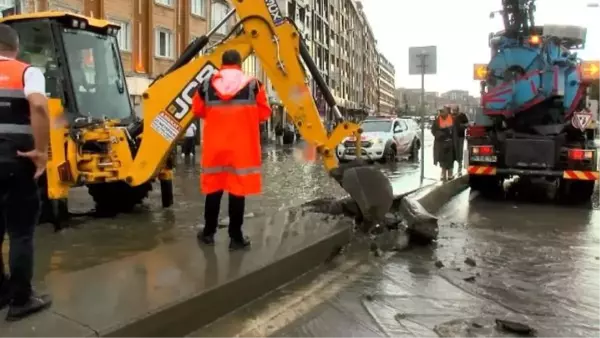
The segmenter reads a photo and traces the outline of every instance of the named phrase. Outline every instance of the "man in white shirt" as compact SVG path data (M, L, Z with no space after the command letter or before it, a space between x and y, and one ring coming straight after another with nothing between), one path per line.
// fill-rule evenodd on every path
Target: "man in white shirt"
M47 308L51 305L50 297L33 293L32 285L34 257L34 232L39 218L41 203L37 181L45 171L48 158L49 134L50 128L44 74L38 69L16 60L19 48L19 39L16 31L6 25L0 24L0 247L7 233L9 238L9 258L10 278L6 275L0 251L0 308L10 305L6 319L10 321L18 320Z
M192 122L185 132L185 136L184 141L182 148L182 156L188 157L191 155L193 158L195 155L195 148L196 142L195 144L196 137L195 139L197 128L195 122Z

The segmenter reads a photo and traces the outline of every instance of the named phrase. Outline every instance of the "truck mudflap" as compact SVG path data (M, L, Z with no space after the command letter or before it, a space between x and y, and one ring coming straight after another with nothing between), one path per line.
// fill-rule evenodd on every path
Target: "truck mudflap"
M467 169L467 173L470 175L482 175L491 176L496 175L496 168L492 166L487 166L469 165Z
M565 170L563 173L563 178L567 180L582 180L591 181L598 180L600 177L600 172L596 171L589 171L569 170Z

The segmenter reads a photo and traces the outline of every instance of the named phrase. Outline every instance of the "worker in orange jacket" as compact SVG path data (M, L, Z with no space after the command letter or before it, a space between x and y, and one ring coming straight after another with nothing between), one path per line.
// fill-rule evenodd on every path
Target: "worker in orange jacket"
M0 249L7 233L9 240L9 255L8 259L10 276L6 275L1 249L0 253L0 310L9 305L6 317L9 321L18 320L45 309L52 305L49 296L35 293L32 287L32 282L34 267L34 235L40 212L40 196L37 181L43 174L47 165L50 126L46 92L46 81L41 70L16 60L19 49L19 38L17 32L7 25L0 24Z
M243 235L242 228L244 218L245 196L261 193L261 162L260 123L267 120L271 116L271 112L264 87L256 78L245 75L241 69L242 61L240 54L235 50L227 50L222 57L222 68L208 80L201 84L193 100L193 113L204 121L201 161L201 192L206 195L205 208L205 228L197 234L199 239L206 244L210 245L214 244L214 236L217 230L221 198L224 192L229 193L229 222L230 250L250 247L250 240Z

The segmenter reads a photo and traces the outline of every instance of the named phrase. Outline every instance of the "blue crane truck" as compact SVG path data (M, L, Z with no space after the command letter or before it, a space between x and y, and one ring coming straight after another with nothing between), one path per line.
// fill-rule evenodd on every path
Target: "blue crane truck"
M588 108L586 103L587 89L591 83L582 68L582 62L574 51L585 47L586 27L552 25L536 26L534 22L535 0L502 0L503 8L500 12L503 18L505 30L490 34L491 59L484 70L481 85L481 106L474 121L467 130L467 149L464 155L471 189L485 192L500 188L504 180L517 176L522 178L541 177L558 184L557 198L568 202L583 203L589 201L599 176L597 160L596 132L597 115Z

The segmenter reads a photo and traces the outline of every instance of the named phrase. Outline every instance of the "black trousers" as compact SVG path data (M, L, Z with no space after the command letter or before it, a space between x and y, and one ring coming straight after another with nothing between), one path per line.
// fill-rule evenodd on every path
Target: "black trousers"
M185 136L184 141L182 148L182 151L184 155L188 156L192 153L195 157L195 138L193 137L186 137Z
M242 240L243 236L242 227L244 219L245 207L245 197L229 194L228 208L230 221L228 228L229 235L232 240ZM221 200L223 195L223 191L207 194L205 202L205 227L203 233L206 236L212 236L216 233L218 226L219 215Z
M0 246L2 245L5 235L8 234L9 242L9 254L8 258L10 277L5 273L4 261L0 250L0 283L8 282L13 302L18 305L27 302L32 292L32 285L34 257L34 233L41 209L41 201L38 186L30 166L10 165L0 164Z

